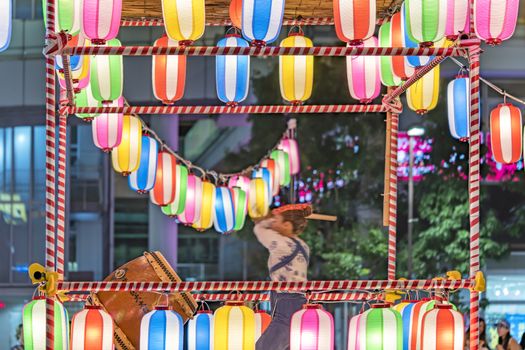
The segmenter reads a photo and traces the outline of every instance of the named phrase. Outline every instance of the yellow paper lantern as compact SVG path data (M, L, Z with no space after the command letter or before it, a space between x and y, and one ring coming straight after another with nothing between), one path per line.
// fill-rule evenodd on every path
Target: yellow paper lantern
M225 306L221 307L215 311L214 320L214 349L253 350L255 347L255 318L254 311L248 307L244 306L243 302L227 302Z
M128 115L124 115L122 124L122 136L120 145L112 150L112 162L114 170L126 176L138 169L140 163L142 138L142 126L141 122L138 118Z
M201 204L200 217L197 221L193 223L192 227L199 231L204 231L212 227L214 214L215 204L216 190L215 185L208 181L202 181L202 199L200 203Z
M267 215L269 211L269 187L265 180L261 177L257 177L250 180L250 184L248 210L249 216L252 218L258 218L263 217Z
M178 41L180 46L191 45L192 42L198 39L204 34L205 24L205 0L162 0L162 7L165 29L167 34L170 39Z
M439 97L440 67L438 65L409 88L406 95L408 105L410 109L421 115L425 114L429 111L434 109L437 105Z

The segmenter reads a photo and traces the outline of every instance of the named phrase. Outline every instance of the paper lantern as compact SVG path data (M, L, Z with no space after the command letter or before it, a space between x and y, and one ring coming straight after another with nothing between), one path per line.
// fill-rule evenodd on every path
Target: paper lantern
M206 181L202 181L202 195L200 211L200 219L193 223L192 227L199 231L204 231L212 227L214 220L214 216L216 196L216 187L211 182L204 180Z
M46 350L46 301L44 297L36 297L24 306L23 311L23 336L25 349L32 350ZM54 301L54 350L68 350L69 334L68 335L69 322L67 312L63 305L59 301Z
M491 111L490 118L490 130L492 151L494 160L500 163L508 164L517 162L521 158L522 150L522 117L520 109L509 103L504 103L499 105Z
M242 0L242 16L241 27L243 35L246 39L252 42L252 45L259 46L263 46L276 40L280 32L283 19L285 4L285 0L274 0L270 1L264 0Z
M140 349L149 350L182 350L184 341L184 322L181 316L167 307L157 306L154 310L144 315L141 321L140 328Z
M406 29L410 37L417 42L423 47L430 47L435 42L439 41L444 37L447 19L447 0L405 0L405 6L407 25Z
M255 341L257 342L258 340L268 327L272 319L270 315L264 311L260 310L256 310L255 313Z
M77 94L75 94L75 101L77 107L102 107L102 103L94 98L92 92L89 82L85 89L83 89ZM86 121L90 121L100 115L97 113L77 113L76 116L85 120Z
M347 350L360 350L360 319L362 314L358 314L350 319L349 325L348 328L348 333Z
M519 7L519 0L474 0L474 25L476 34L480 39L485 41L491 45L499 45L503 40L507 40L513 35L517 22Z
M253 178L250 182L250 194L248 198L248 213L251 218L258 218L263 217L267 215L269 211L269 197L268 193L269 187L263 178Z
M12 0L0 0L0 52L5 51L8 47L11 39L12 25Z
M394 74L393 67L393 61L392 56L380 56L380 75L381 81L384 86L390 87L399 86L402 82L401 78ZM384 47L392 47L391 38L391 22L386 22L381 25L379 29L379 46Z
M143 134L141 142L141 154L138 169L130 174L128 178L128 184L130 188L138 193L143 194L152 190L155 184L157 169L158 147L157 141L153 138Z
M175 200L175 196L177 175L177 166L179 169L183 166L177 164L177 161L174 155L166 151L162 151L158 153L158 157L155 182L153 189L150 193L150 198L152 203L161 206L165 206L171 203Z
M404 337L408 338L408 345L407 349L412 350L421 349L421 336L422 324L423 318L425 313L433 308L436 301L426 298L415 303L402 309L403 316L402 317L404 324L409 324L409 328L404 332Z
M76 71L82 68L82 65L85 57L89 59L89 56L77 55L68 57L70 58L70 71ZM89 46L87 42L81 35L76 35L71 37L66 46L66 47ZM62 55L56 55L55 58L55 69L62 73L63 73L63 60Z
M470 78L466 75L459 75L448 84L447 93L448 115L449 130L452 136L453 137L459 140L464 141L468 140L469 134L470 104Z
M114 348L113 341L113 335L114 329L112 317L98 306L91 306L87 305L83 310L75 314L72 319L71 330L71 341L70 350L111 350Z
M75 93L78 93L89 85L91 76L90 74L91 70L90 65L90 56L83 56L82 60L81 60L79 69L71 71L71 77L72 87ZM60 87L65 90L67 87L64 73L59 70L57 72L57 76Z
M229 7L229 15L233 25L238 28L241 28L242 14L242 0L231 0Z
M225 186L221 186L216 188L216 192L214 213L213 222L215 230L220 233L228 233L234 230L235 226L235 222L236 214L231 189Z
M421 342L421 350L462 350L464 347L464 323L462 314L454 310L451 305L436 305L435 308L425 313L422 323Z
M238 231L242 229L245 223L248 207L248 200L246 192L239 187L231 188L234 207L235 213L235 225L233 229L234 231Z
M178 214L178 218L180 222L186 225L191 225L196 222L200 219L201 211L202 194L203 188L201 179L193 174L189 174L187 178L186 201L182 213Z
M290 171L291 175L297 175L300 171L300 160L299 149L296 139L284 138L280 142L277 148L288 153L289 157Z
M290 166L290 162L288 153L282 150L273 150L271 153L270 158L274 160L279 168L280 182L280 186L288 186L291 181Z
M290 350L309 350L334 349L334 321L332 315L328 312L322 309L321 305L311 304L305 304L302 309L293 314L291 321L290 332Z
M255 178L262 178L264 181L267 188L266 192L268 197L267 199L268 203L268 205L271 204L273 197L272 180L271 175L269 170L265 168L257 168L259 169L254 169L252 172L252 179Z
M155 98L161 101L165 104L170 105L181 99L184 95L186 75L186 56L182 55L157 55L152 57L152 80L153 90ZM163 36L155 41L154 46L159 47L177 47L178 43L175 41L170 39L166 36Z
M122 7L122 0L82 0L81 21L81 29L83 34L95 45L102 45L111 40L117 37L120 26ZM120 41L118 45L114 46L120 46ZM112 56L115 57L122 57L120 56Z
M417 335L417 323L414 324L416 328L412 328L413 309L416 303L420 302L416 300L406 300L393 307L394 310L398 311L401 315L402 322L403 326L403 350L415 350L415 347L412 346L411 341L412 334ZM416 330L412 333L412 329Z
M294 105L300 105L311 96L313 84L314 60L314 56L279 56L279 72L280 88L282 97ZM280 47L312 47L313 43L309 38L305 37L302 32L291 34L281 42Z
M351 97L354 99L359 100L363 104L371 103L381 92L381 86L379 57L373 56L346 56L346 68L348 85ZM363 47L377 47L378 43L377 38L371 37L363 42Z
M187 350L213 350L213 315L211 311L205 310L199 310L193 318L188 320L186 332L186 338Z
M123 86L123 63L122 56L118 55L96 55L91 57L91 76L90 81L93 97L99 101L104 102L109 102L117 99L122 96ZM121 46L119 39L111 39L104 46L110 47Z
M447 5L448 9L446 25L445 32L445 36L450 40L455 40L462 34L469 34L470 30L470 0L447 0Z
M404 47L405 43L405 29L406 31L404 20L400 12L398 12L391 17L391 31L390 29L391 38L390 42L393 47ZM405 56L392 56L392 68L395 75L399 77L403 80L406 80L413 75L415 70L413 66L409 65L408 61Z
M333 0L334 22L337 36L342 41L349 43L349 45L354 46L360 45L365 40L369 38L374 34L376 22L376 1L372 0Z
M188 171L186 167L177 163L176 168L176 174L174 183L175 189L175 197L174 201L161 208L164 214L172 217L180 214L184 211L186 203L188 183Z
M190 45L204 34L205 24L205 0L162 0L162 9L165 29L167 34L170 39L178 41L181 46L185 46Z
M358 341L359 349L374 350L392 349L393 350L402 350L402 322L400 312L389 308L389 304L373 304L371 308L363 313L360 318L358 326L359 328Z
M226 55L220 55L216 57L216 89L218 97L220 100L230 106L235 106L240 102L244 101L248 95L249 85L250 61L250 56ZM229 34L218 42L217 47L248 47L249 45L247 41L243 39L237 34Z
M404 38L402 47L411 48L418 48L419 46L418 42L412 39L409 34L407 30L406 5L404 2L401 7L401 19L404 30ZM434 56L405 56L405 59L410 66L417 68L425 65L433 59L434 59Z
M253 350L255 346L255 318L253 310L247 307L241 302L226 302L225 306L220 307L215 311L214 320L214 349L220 349Z
M64 31L71 35L77 35L80 30L80 19L82 0L59 0L54 2L55 8L55 32ZM42 10L44 21L44 25L47 29L47 0L42 0Z
M439 97L440 65L438 65L411 86L407 91L406 97L409 108L417 113L421 115L425 114L429 111L434 109L437 105Z
M250 180L251 179L246 176L240 175L235 175L228 180L228 186L231 188L238 187L245 191L247 198L249 195L250 184Z
M269 171L270 175L272 192L272 196L275 196L279 194L280 190L280 170L275 160L270 158L266 158L261 161L260 165L262 168L266 168Z
M129 115L124 115L122 125L123 124L121 141L120 145L112 150L112 162L114 170L125 176L127 176L138 169L141 155L142 127L141 121L137 118Z
M114 148L119 146L121 142L123 129L123 114L119 113L102 113L93 120L92 127L92 135L95 146L101 149L105 152L109 152ZM124 103L123 98L119 98L111 103L104 106L108 107L123 107Z

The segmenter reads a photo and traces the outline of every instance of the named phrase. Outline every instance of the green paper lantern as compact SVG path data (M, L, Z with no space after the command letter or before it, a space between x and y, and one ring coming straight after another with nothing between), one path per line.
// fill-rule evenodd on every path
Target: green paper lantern
M185 208L186 202L188 182L188 171L186 167L180 164L176 164L175 193L175 200L171 203L161 208L163 213L168 216L173 217L182 214Z
M23 326L24 350L46 350L46 301L44 297L36 297L24 306L23 311ZM67 312L62 304L58 301L54 301L54 350L68 350L69 335L68 331L69 323Z
M91 57L91 72L90 81L93 97L100 102L110 102L116 100L122 96L123 88L123 59L121 55L96 55ZM113 39L106 42L105 45L99 45L101 46L116 47L121 46L121 42L117 39Z
M410 38L414 41L420 43L420 46L429 47L435 42L439 41L445 36L445 32L447 19L447 1L443 0L406 0L404 5L406 18L407 32Z
M359 342L364 345L360 347L361 349L372 350L381 350L386 349L399 350L403 350L403 339L402 318L399 312L390 308L390 304L373 304L372 308L363 313L359 320Z
M282 186L288 186L291 181L291 177L290 166L289 155L285 151L279 150L275 150L271 152L270 158L274 160L279 168L280 184Z
M398 86L402 83L402 79L395 74L393 68L393 56L380 56L380 73L381 81L384 86L391 87ZM390 22L386 22L380 26L379 33L379 47L392 47L391 32L392 28Z
M57 32L64 31L74 36L78 34L80 30L80 12L81 0L56 0L55 3L55 31ZM43 12L44 24L47 28L47 20L46 16L47 10L47 1L43 0L42 3Z
M235 220L234 231L238 231L242 229L245 223L247 212L248 204L247 197L247 193L239 187L234 187L230 190L232 190L232 197L234 205L235 215Z
M81 90L79 93L75 95L75 99L76 107L102 107L102 103L94 98L92 92L91 87L89 84L86 88ZM99 115L99 113L77 113L76 116L82 119L91 120Z

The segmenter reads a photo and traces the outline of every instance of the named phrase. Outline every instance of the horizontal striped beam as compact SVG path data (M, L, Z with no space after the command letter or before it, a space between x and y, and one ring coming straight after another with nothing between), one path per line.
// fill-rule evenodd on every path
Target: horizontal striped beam
M334 21L332 17L311 17L307 18L285 20L284 19L282 25L287 26L294 26L299 25L303 26L322 25L333 25ZM121 21L121 26L130 27L149 27L164 26L164 21L160 18L145 18L143 19L125 19ZM206 24L206 26L233 26L231 20L216 20L210 19Z

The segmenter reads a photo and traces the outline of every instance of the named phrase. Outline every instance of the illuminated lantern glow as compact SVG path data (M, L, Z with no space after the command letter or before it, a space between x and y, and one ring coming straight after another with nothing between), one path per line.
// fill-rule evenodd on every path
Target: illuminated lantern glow
M390 32L391 36L391 43L393 47L404 47L405 43L405 24L402 17L400 11L392 16L391 21L391 28ZM409 65L408 60L403 56L392 56L392 66L394 74L399 77L403 80L406 80L413 75L415 70L413 66Z
M448 39L453 41L457 39L461 34L468 34L470 31L470 0L447 0L447 4L448 10L446 26L445 31L445 35Z
M412 316L415 304L419 301L415 300L405 300L400 303L394 306L393 309L399 312L401 315L403 327L403 350L415 350L415 348L411 347L412 325ZM417 335L417 325L415 329Z
M402 47L411 48L418 48L419 46L418 42L412 39L409 34L407 30L406 5L404 2L401 7L401 19L403 27L404 37L403 43ZM405 56L407 63L411 66L417 68L425 65L433 59L434 59L434 56Z
M84 56L81 61L81 64L79 69L71 71L71 75L72 87L75 93L80 93L84 89L90 84L90 76L91 78L90 72L91 68L90 67L90 60L89 56ZM60 87L63 89L67 88L65 77L63 73L58 70L57 75Z
M363 41L369 38L374 34L376 22L376 2L373 0L333 0L334 22L337 36L342 41L346 42L351 46L361 45Z
M253 310L247 307L241 302L226 302L225 306L219 308L215 311L214 318L214 349L220 349L253 350L255 347L255 316Z
M122 0L82 0L81 19L81 31L94 45L103 45L107 42L117 37L120 25L122 10Z
M279 75L281 95L285 100L290 102L294 105L300 105L305 101L311 97L313 84L314 64L314 56L279 56ZM305 37L301 30L297 33L291 33L288 37L281 41L280 47L313 47L313 43L309 38Z
M102 103L93 97L90 85L89 86L89 82L85 89L82 89L79 93L75 95L75 101L77 107L102 107ZM77 113L76 116L86 121L90 121L101 114L95 113Z
M121 142L118 147L114 148L111 153L112 155L112 163L114 170L125 176L127 176L138 169L141 156L142 126L141 122L138 118L128 115L124 115L123 117Z
M438 65L411 86L407 91L406 97L409 108L418 114L422 115L434 109L437 105L439 97L440 66Z
M158 155L155 184L152 191L150 193L150 198L152 203L160 206L165 206L171 203L175 200L175 196L177 175L177 166L180 168L174 155L165 151L160 151Z
M57 32L64 31L73 36L77 35L80 30L80 14L82 2L81 0L59 0L55 2L55 31ZM47 13L47 0L42 0L42 10L44 21L44 26L47 27L47 19L45 14Z
M5 51L9 46L11 38L12 26L12 0L0 0L0 52Z
M291 321L290 332L290 350L295 350L334 349L334 321L332 315L328 312L322 309L321 305L311 304L305 304L302 309L293 314Z
M114 329L112 317L98 306L91 306L87 305L83 310L75 314L72 319L71 330L71 343L70 350L113 350L113 335Z
M213 315L211 311L203 310L199 310L193 318L193 319L188 320L186 332L186 338L187 350L213 350Z
M182 223L189 226L193 225L195 222L199 221L201 215L201 211L202 193L203 189L202 180L198 177L193 174L189 174L187 178L186 201L182 213L177 216L178 220Z
M271 153L270 158L275 161L279 169L280 185L283 186L287 186L291 183L290 165L289 154L282 150L273 150Z
M119 146L122 140L123 124L123 114L119 113L103 113L95 118L92 124L92 135L95 146L101 149L105 152L109 152L114 148ZM123 98L119 98L106 106L110 107L123 107L124 103Z
M229 187L221 186L216 188L215 206L213 222L215 230L220 233L228 233L234 230L235 226L236 213L231 190Z
M32 350L46 350L46 301L44 297L36 297L24 306L23 311L23 337L25 349ZM63 305L59 301L54 301L54 350L68 350L69 334L68 335L69 322L67 312Z
M157 164L158 144L155 139L147 135L143 135L142 138L141 154L140 158L139 167L135 172L132 172L128 178L128 184L131 189L141 194L146 193L153 189L155 183L157 168Z
M181 46L186 46L190 45L204 34L205 26L205 0L162 0L162 9L165 29L167 34L170 39L178 41Z
M408 349L411 350L421 349L421 338L422 324L423 318L425 313L433 308L436 301L426 298L413 304L410 308L408 306L403 309L403 318L409 318L404 320L410 324L407 335L409 343L408 345Z
M272 320L271 316L267 313L261 310L256 310L258 311L255 311L255 341L256 343L261 336L264 332L265 332L269 325Z
M405 11L407 25L406 29L410 37L417 42L423 47L430 47L433 43L442 39L445 35L445 30L447 22L447 0L405 0Z
M390 87L399 86L402 82L401 78L394 74L393 67L393 56L380 56L380 73L381 81L384 86ZM379 46L384 47L392 47L391 38L391 22L386 22L381 25L379 29Z
M277 148L288 153L289 157L290 171L291 175L297 175L300 171L300 159L299 148L296 139L284 138L280 142Z
M285 0L275 0L271 1L263 0L242 0L242 14L241 27L243 35L247 40L251 41L252 45L257 46L263 46L276 40L279 35L282 26L285 4Z
M360 350L360 336L359 338L360 332L360 322L359 322L362 314L358 314L350 319L349 325L348 328L348 335L347 350Z
M402 350L402 322L400 312L389 308L389 304L373 304L371 309L364 312L359 319L358 328L359 326L358 343L358 349L375 350L391 349L394 350Z
M245 223L248 208L247 193L239 187L231 188L235 212L235 225L233 229L234 231L238 231L242 229Z
M249 196L250 184L250 180L251 179L246 176L240 175L235 175L228 180L228 186L231 188L238 187L244 191L246 192L246 196L248 197Z
M199 231L204 231L212 227L214 222L214 216L216 196L216 187L211 182L204 180L206 181L202 181L202 195L200 212L200 216L199 220L193 223L192 227Z
M188 171L186 167L177 163L176 168L176 176L174 184L175 188L175 197L174 201L165 206L162 207L162 212L166 215L173 217L181 214L184 210L186 203L188 183Z
M140 330L140 349L155 350L182 350L184 342L184 322L181 316L167 307L157 306L154 310L144 315L141 321Z
M421 350L462 350L464 347L464 323L462 314L454 310L451 305L436 305L435 308L425 313L422 321L421 344Z
M91 77L90 82L93 96L99 101L104 102L109 102L117 99L122 96L123 86L123 63L122 56L118 55L96 55L91 57ZM121 46L119 39L111 39L103 46L112 47Z
M520 109L509 103L504 103L499 105L491 111L490 118L490 126L491 142L494 160L500 163L508 164L517 162L521 158L522 150L522 115Z
M470 80L468 75L459 75L448 84L447 93L448 117L449 129L452 137L461 141L467 141L469 137L470 102Z
M265 168L269 171L270 175L272 192L272 196L275 196L279 194L280 188L280 170L275 160L270 158L265 158L267 159L262 160L260 164L261 168Z
M381 86L379 57L373 56L347 56L346 61L348 87L352 98L358 100L363 104L369 104L377 97L378 97L381 91ZM363 42L363 47L377 47L378 42L376 37L371 37Z
M218 98L229 106L235 106L239 103L245 100L248 94L249 86L250 60L250 56L228 55L218 55L216 58L216 89ZM237 34L228 34L226 37L220 40L217 45L219 47L248 47L249 45L247 41L243 39Z
M269 211L269 196L268 192L269 188L268 184L266 183L264 179L259 177L260 178L252 178L250 182L250 194L248 198L248 213L251 218L258 218L263 217L267 215Z
M186 56L182 55L157 55L152 57L152 80L153 90L155 98L161 101L165 104L170 105L181 99L184 95L186 76ZM155 41L154 46L157 47L175 47L179 46L177 42L164 36Z
M229 7L229 15L233 25L238 28L241 28L242 16L242 0L231 0Z
M266 192L268 196L268 205L270 205L272 201L273 196L272 181L271 175L269 170L265 168L257 168L259 169L254 169L252 172L252 178L262 178L266 184L267 188Z
M503 40L507 40L513 35L517 23L519 7L519 0L474 0L474 22L475 32L478 38L485 41L490 45L499 45Z

